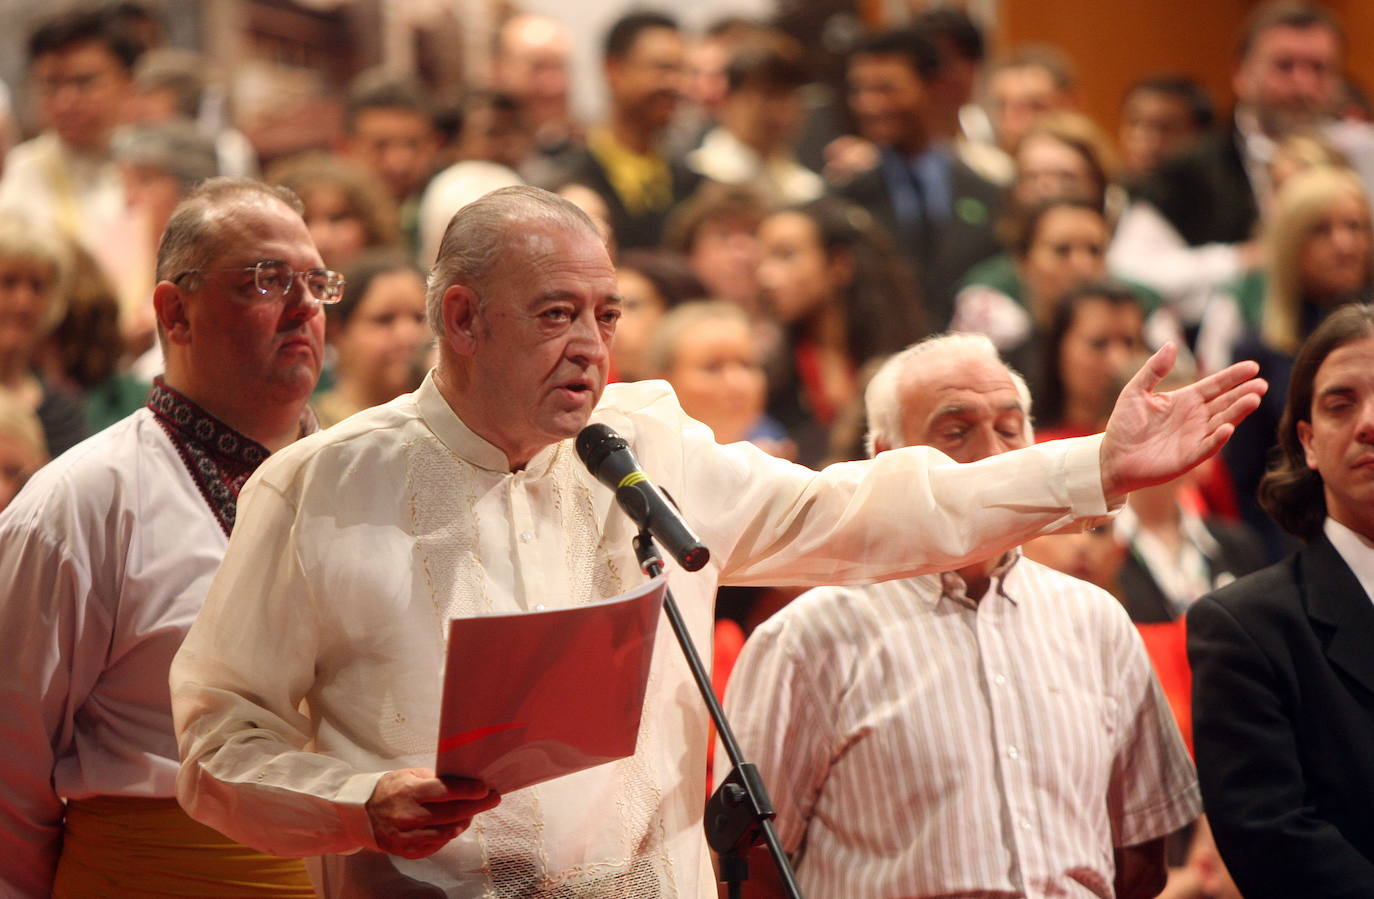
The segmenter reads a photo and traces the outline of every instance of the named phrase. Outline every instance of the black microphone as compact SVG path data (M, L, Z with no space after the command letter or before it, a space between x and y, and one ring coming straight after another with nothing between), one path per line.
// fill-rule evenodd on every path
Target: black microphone
M576 449L579 457L596 478L615 492L616 499L627 514L644 529L687 571L697 571L709 561L709 552L683 520L676 509L650 481L643 472L624 438L605 424L594 423L585 427L576 438Z

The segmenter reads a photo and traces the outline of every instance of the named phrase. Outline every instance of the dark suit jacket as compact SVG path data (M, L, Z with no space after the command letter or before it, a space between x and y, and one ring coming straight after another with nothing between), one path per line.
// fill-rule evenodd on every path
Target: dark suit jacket
M898 249L911 263L918 275L924 305L926 329L932 333L946 330L952 316L954 299L960 281L968 268L1001 251L993 229L1001 206L1001 189L983 178L957 158L952 160L951 179L952 210L949 219L932 229L935 233L923 235L899 223L888 186L881 167L864 172L838 190L841 195L867 210L892 237Z
M1212 242L1244 242L1252 237L1258 217L1257 203L1245 169L1233 119L1225 127L1203 138L1192 148L1163 162L1153 176L1140 186L1137 195L1151 202L1178 231L1189 244L1194 246Z
M602 196L608 207L611 227L619 250L642 248L658 248L662 243L664 226L673 209L690 196L701 182L701 176L693 172L678 160L669 160L669 169L672 180L672 203L664 209L631 214L613 188L604 169L595 155L585 148L580 148L570 154L560 180L564 183L573 182L584 184Z
M1228 581L1251 573L1263 567L1266 560L1263 547L1258 537L1247 528L1208 518L1203 522L1208 532L1217 543L1219 552L1215 558L1208 559L1212 585L1216 585L1219 576L1230 575ZM1118 585L1121 591L1123 603L1133 622L1141 624L1170 622L1175 618L1174 608L1159 586L1149 568L1133 553L1128 554L1118 574Z
M1187 613L1188 653L1193 673L1194 743L1203 799L1221 854L1246 899L1374 898L1374 605L1332 545L1323 535L1295 555L1199 600Z

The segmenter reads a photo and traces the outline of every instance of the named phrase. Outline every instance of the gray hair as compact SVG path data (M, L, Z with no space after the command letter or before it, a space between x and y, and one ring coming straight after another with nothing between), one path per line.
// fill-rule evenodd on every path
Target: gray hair
M157 281L170 280L181 272L200 267L209 255L216 252L219 235L217 226L226 211L238 205L252 202L274 201L282 203L299 215L303 214L304 208L299 198L289 189L246 178L217 177L207 180L194 189L175 209L169 219L158 247L156 273Z
M878 442L892 448L903 445L903 410L901 400L902 387L917 373L919 364L928 363L938 356L960 355L996 363L1008 373L1016 390L1025 418L1026 440L1033 439L1030 392L1023 377L1001 359L995 346L985 335L970 333L949 333L930 337L911 345L887 358L870 380L865 392L868 428L866 447L870 456L875 455Z
M436 337L444 334L442 303L445 292L456 283L467 286L477 294L480 304L485 302L483 287L495 264L509 244L508 237L517 226L523 230L535 225L542 224L570 231L582 230L604 243L604 236L589 216L573 203L553 193L532 186L519 185L496 189L459 209L451 219L443 235L436 261L429 274L426 300L427 318Z
M214 141L202 133L192 122L185 120L172 120L164 123L125 126L117 131L112 140L111 152L118 162L153 168L181 181L183 191L189 191L195 184L218 175L219 164Z

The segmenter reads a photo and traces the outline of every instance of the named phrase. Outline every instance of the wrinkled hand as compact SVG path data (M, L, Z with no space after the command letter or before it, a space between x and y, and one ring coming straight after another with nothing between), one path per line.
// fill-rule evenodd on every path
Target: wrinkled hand
M365 805L377 844L383 851L410 859L424 858L436 852L466 829L475 815L496 806L500 800L499 795L489 790L481 781L457 778L439 779L431 769L407 768L388 772L381 777Z
M1110 502L1133 490L1172 480L1216 453L1231 435L1237 424L1255 410L1268 384L1255 376L1259 372L1256 362L1242 361L1188 386L1164 394L1153 390L1172 367L1178 350L1170 342L1153 355L1125 386L1112 411L1101 447L1101 463L1104 492Z

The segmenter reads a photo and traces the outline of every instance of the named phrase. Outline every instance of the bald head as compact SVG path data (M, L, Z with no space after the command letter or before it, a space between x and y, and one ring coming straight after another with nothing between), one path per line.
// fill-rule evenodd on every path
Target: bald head
M569 60L572 42L570 32L561 22L545 16L524 14L511 18L500 31L496 64L496 80L498 89L516 97L534 129L565 120L568 112L569 74Z

